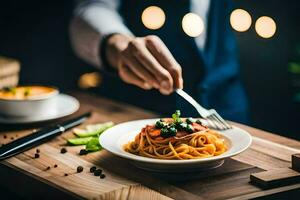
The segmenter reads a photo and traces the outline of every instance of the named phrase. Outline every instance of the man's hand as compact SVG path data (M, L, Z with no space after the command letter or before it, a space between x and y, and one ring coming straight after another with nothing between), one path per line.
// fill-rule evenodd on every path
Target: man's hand
M135 85L144 89L150 89L154 88L158 89L161 93L166 95L171 93L174 89L183 87L182 71L180 66L176 61L160 38L156 36L136 37L135 38L119 34L115 34L108 39L106 49L108 62L117 69L120 77L124 82Z

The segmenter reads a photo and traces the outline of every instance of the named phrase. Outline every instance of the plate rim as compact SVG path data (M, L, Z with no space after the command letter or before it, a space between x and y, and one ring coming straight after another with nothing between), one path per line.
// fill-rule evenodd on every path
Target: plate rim
M74 109L71 110L67 112L55 114L50 115L39 118L39 117L34 118L34 119L26 117L19 117L15 118L11 117L12 118L8 118L2 117L0 114L0 123L7 124L26 124L42 122L53 120L68 116L74 113L79 109L80 105L79 101L74 97L70 95L62 93L60 93L54 98L58 98L60 97L64 98L68 98L72 100L74 104Z
M193 164L198 163L211 162L215 161L232 157L237 155L248 149L251 145L253 140L251 134L249 133L245 130L241 128L235 126L231 126L234 128L243 132L243 134L246 134L249 141L248 142L243 148L238 151L230 153L231 154L222 154L217 156L206 158L193 159L185 160L174 160L158 159L140 156L132 154L126 152L122 153L112 151L107 148L105 148L106 145L101 141L105 136L107 134L111 131L119 126L124 126L124 124L130 123L134 123L144 121L153 121L161 119L159 118L153 118L151 119L144 119L129 121L118 124L115 126L105 131L100 135L98 139L100 144L104 149L113 154L117 156L131 160L137 162L143 162L150 163L174 165L183 164ZM223 135L229 139L222 131L218 130L217 131L219 132ZM115 145L119 144L116 141ZM232 143L231 139L229 142ZM131 131L135 131L137 130L133 130Z

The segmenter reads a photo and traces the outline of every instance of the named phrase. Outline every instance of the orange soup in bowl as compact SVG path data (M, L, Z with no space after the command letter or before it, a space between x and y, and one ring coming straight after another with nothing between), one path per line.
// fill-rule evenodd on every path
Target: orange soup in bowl
M0 90L0 115L10 117L24 117L41 116L47 114L53 113L56 109L52 109L56 106L56 97L59 93L58 89L53 87L43 86L19 86L7 88Z
M1 90L0 91L0 99L7 100L15 100L38 99L45 98L57 93L58 92L56 88L45 86L17 86L19 87L15 87L5 88Z

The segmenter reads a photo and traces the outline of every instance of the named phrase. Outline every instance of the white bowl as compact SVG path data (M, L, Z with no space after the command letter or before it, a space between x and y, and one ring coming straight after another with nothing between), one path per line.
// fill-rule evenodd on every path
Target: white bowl
M234 127L231 129L223 131L218 131L224 138L229 148L226 152L220 155L212 157L186 160L167 160L150 158L136 155L126 152L123 147L125 143L126 144L130 141L134 140L135 137L145 125L150 124L154 124L158 119L148 119L142 120L132 121L120 124L113 127L109 129L100 135L99 139L100 145L108 151L116 155L130 160L138 167L149 170L162 172L175 173L190 171L200 171L209 169L217 167L222 165L225 159L236 155L244 151L251 145L252 139L250 134L240 128Z
M52 109L54 108L56 103L55 98L59 93L58 89L52 87L44 86L46 87L54 89L53 91L44 94L34 98L22 99L10 99L0 98L0 115L10 117L24 117L37 116L41 116L45 114L45 113L50 114L55 111Z

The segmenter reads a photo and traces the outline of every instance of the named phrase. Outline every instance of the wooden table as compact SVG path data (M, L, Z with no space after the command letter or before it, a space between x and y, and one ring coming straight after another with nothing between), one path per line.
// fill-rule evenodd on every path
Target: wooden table
M249 149L241 154L225 161L222 167L210 171L190 174L173 175L159 174L144 171L135 167L128 161L115 156L104 150L79 157L78 152L83 147L67 147L68 153L60 154L60 150L65 144L65 138L73 137L70 131L44 144L11 158L1 162L0 167L1 186L6 187L24 197L31 199L52 199L56 198L63 199L85 198L92 199L171 199L246 199L266 196L299 189L300 184L296 184L264 190L249 183L249 177L251 173L259 172L276 168L290 167L291 154L298 153L300 148L300 142L239 124L234 124L250 132L253 137L253 143ZM73 93L81 101L81 110L74 115L90 110L94 111L93 116L84 124L109 121L113 121L117 123L137 119L155 117L156 114L127 105L83 93ZM2 131L6 129L15 128L1 125L0 143L5 144L16 138L21 137L32 132L33 128L28 126L26 130L14 131ZM94 165L102 169L106 175L105 179L93 176L89 171L90 167ZM76 168L79 164L85 168L82 173L76 173ZM41 151L40 158L33 158L37 148Z

